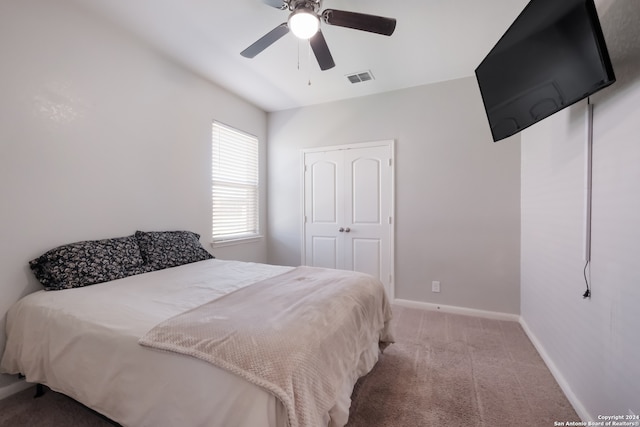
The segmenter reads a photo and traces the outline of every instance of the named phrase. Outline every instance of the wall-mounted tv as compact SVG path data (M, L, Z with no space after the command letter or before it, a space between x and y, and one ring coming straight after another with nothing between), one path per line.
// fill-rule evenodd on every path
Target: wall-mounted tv
M515 134L543 119L613 83L615 77L593 0L531 0L475 71L494 142Z

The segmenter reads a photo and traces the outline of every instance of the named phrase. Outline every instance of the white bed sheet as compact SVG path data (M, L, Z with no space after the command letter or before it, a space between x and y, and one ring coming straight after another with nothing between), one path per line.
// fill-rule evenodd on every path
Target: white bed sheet
M290 270L289 267L213 259L82 288L57 291L40 291L27 296L13 306L7 317L7 344L0 368L5 373L23 373L29 382L42 383L73 398L125 426L221 426L285 427L287 418L282 405L274 396L234 375L198 359L178 354L149 349L137 344L140 337L161 321L214 299L236 289ZM338 426L346 423L350 393L356 378L370 370L378 358L377 342L365 356L354 375L343 386L347 398L337 402L333 416Z

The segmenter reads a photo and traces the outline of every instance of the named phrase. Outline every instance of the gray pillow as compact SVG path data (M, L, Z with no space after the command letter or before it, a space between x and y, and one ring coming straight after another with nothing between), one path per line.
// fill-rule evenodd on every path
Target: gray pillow
M171 231L149 232L137 231L135 234L144 262L144 266L150 270L158 270L195 262L214 258L210 253L203 248L199 240L200 236L198 234L188 231Z
M77 242L61 246L50 250L39 257L29 262L29 266L46 290L56 290L80 287L122 278L145 271L143 260L136 237L132 236L99 240Z

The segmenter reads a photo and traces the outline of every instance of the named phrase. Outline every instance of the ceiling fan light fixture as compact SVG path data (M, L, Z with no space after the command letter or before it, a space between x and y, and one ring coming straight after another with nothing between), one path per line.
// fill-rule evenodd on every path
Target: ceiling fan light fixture
M300 8L291 13L288 22L289 29L297 38L305 40L310 38L315 35L318 31L320 23L318 16L311 11L305 8Z

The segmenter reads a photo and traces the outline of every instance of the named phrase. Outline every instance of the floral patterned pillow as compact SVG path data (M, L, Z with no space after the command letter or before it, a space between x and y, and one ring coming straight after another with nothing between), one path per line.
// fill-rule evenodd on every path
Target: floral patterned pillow
M55 248L29 262L29 266L46 290L59 290L80 287L118 279L146 271L143 265L143 259L136 239L134 235L125 237L90 241L75 242Z
M174 231L146 232L138 231L135 233L146 268L150 270L158 270L214 258L210 253L203 248L199 240L200 235L189 231Z

